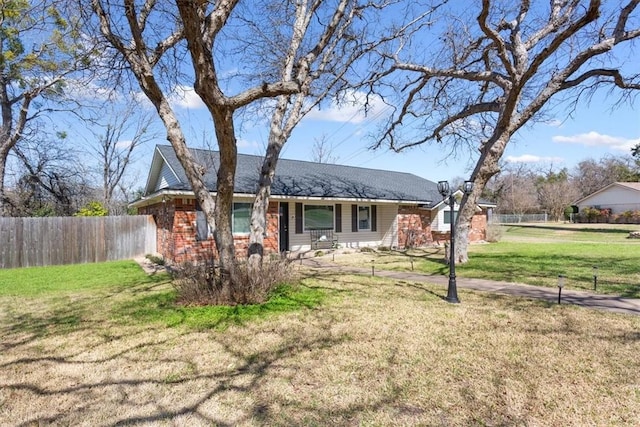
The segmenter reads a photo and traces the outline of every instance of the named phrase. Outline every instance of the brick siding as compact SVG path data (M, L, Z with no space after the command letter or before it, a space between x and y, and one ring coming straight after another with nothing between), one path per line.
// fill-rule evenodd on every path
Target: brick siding
M402 248L417 247L426 245L432 243L433 239L431 229L431 211L409 206L400 206L398 210L397 225L398 223L398 247Z
M197 262L216 256L215 244L212 237L202 241L197 240L195 200L178 198L171 200L140 208L139 213L153 216L157 225L157 250L168 263ZM398 247L402 249L410 247L418 247L449 240L449 233L431 231L431 211L411 206L399 206L397 219ZM278 239L279 229L278 202L271 202L267 211L267 228L264 244L265 253L274 253L278 251L279 243ZM486 236L487 218L486 210L475 214L472 219L469 237L470 242L485 240ZM244 235L234 236L236 256L246 258L249 245L249 235Z
M205 240L197 240L195 200L178 198L172 200L139 208L139 214L153 215L157 226L157 250L167 262L177 264L185 262L199 262L216 256L215 243L212 236ZM264 241L265 252L278 252L278 203L269 203L267 214L267 232ZM247 257L249 241L249 235L234 236L235 253L237 257Z

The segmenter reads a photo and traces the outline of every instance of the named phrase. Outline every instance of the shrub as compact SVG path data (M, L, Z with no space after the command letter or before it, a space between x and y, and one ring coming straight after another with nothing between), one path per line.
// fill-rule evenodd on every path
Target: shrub
M175 272L173 285L177 292L177 300L180 305L223 305L256 304L265 302L268 298L270 293L279 285L289 283L295 280L294 272L290 261L284 258L272 259L264 258L260 273L256 275L250 275L246 262L236 260L236 267L238 271L239 283L235 283L232 289L223 289L221 285L219 267L213 262L195 264L187 262L180 265Z
M375 252L375 249L366 246L361 248L360 247L360 251L366 253L370 253Z
M97 201L91 201L81 208L80 208L78 212L73 215L79 217L96 216L108 216L108 211L103 205L103 204Z
M503 229L500 225L494 224L490 224L487 226L486 233L486 238L485 238L487 242L498 242L502 239L503 233Z
M165 261L161 256L151 255L153 254L148 254L144 256L146 258L153 263L157 265L165 265Z

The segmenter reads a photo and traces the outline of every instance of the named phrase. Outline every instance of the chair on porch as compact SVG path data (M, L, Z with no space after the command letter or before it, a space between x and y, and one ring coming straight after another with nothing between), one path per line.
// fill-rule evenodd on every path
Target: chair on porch
M311 247L313 249L329 249L337 247L338 241L337 235L335 237L332 229L317 229L310 231Z

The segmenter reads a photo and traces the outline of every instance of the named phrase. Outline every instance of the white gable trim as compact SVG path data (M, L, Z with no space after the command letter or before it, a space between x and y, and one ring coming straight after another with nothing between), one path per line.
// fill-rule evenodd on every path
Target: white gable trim
M145 194L148 195L174 184L180 184L181 182L175 171L157 147L156 146L154 153L145 189Z

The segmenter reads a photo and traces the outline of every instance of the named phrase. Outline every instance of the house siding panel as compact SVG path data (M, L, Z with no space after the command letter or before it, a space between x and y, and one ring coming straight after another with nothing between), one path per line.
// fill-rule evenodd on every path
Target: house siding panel
M607 208L611 209L612 214L619 214L628 211L640 210L640 192L632 189L619 186L613 186L581 201L578 205L580 211L587 207L598 207L603 209Z
M166 188L171 188L176 186L181 183L179 181L166 163L163 163L160 173L159 180L158 178L156 188L153 190L156 191Z
M378 230L383 233L381 244L388 247L398 247L398 230L397 223L398 205L378 205L377 210L377 218Z
M386 204L382 205L377 205L377 231L368 231L370 230L351 232L340 232L334 231L334 237L337 237L340 247L345 248L358 248L368 246L377 246L381 245L390 246L396 246L397 238L397 229L395 219L397 211L397 205L393 204ZM290 245L292 251L307 251L311 249L310 233L307 231L300 234L290 234ZM353 217L353 210L348 208L346 209L341 209L342 224L351 224ZM310 202L304 204L316 204L321 205L332 204L325 202ZM334 216L335 214L335 203L334 205ZM357 208L355 211L357 216Z

